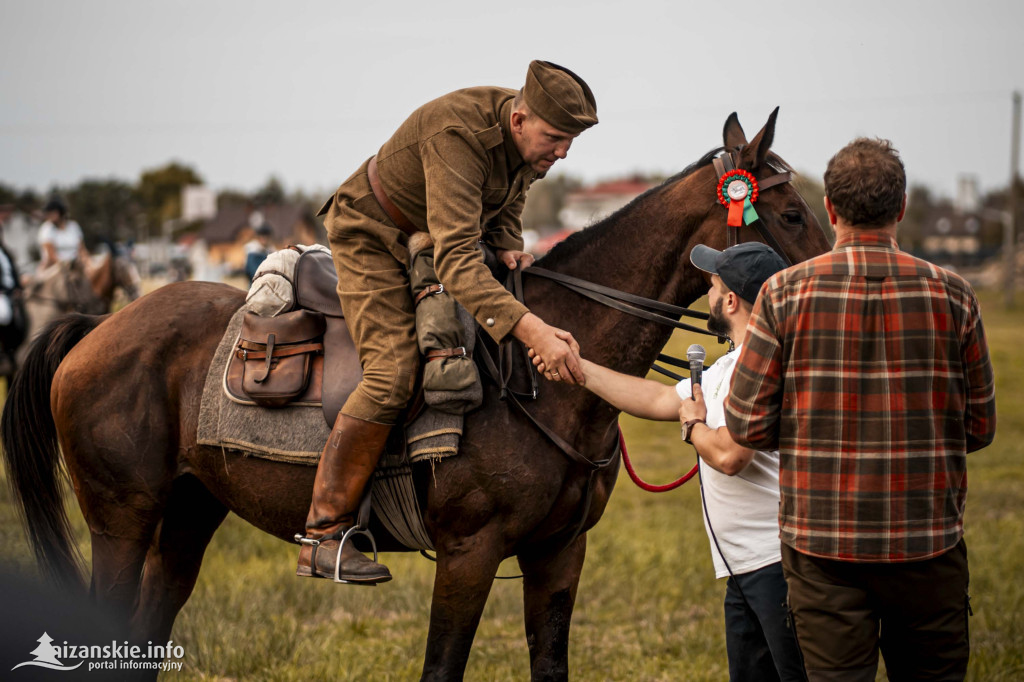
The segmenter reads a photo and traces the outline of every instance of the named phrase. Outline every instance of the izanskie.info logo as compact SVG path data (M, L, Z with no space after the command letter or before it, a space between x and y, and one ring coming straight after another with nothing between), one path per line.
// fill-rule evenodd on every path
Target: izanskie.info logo
M181 670L183 664L184 648L169 641L164 645L155 645L150 641L146 647L113 641L105 645L78 645L70 644L66 641L61 644L54 644L54 641L45 631L37 641L39 645L29 653L35 659L17 664L11 670L27 667L39 667L60 671L76 670L85 664L87 670ZM72 659L77 662L72 664Z

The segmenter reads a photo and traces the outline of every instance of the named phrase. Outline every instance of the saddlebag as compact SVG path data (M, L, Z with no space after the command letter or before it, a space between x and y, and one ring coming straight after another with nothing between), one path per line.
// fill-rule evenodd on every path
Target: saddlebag
M268 407L284 406L302 395L308 386L315 356L323 354L323 337L326 326L322 313L301 309L272 317L263 317L251 312L245 313L235 354L243 363L242 391L257 404Z

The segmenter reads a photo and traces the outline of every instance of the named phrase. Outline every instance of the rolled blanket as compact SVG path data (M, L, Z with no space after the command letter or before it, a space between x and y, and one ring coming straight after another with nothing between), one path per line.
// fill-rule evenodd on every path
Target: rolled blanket
M421 414L406 429L406 435L410 462L415 462L427 459L441 459L456 454L463 431L464 416L462 412L455 413L432 406L429 401ZM476 407L482 403L482 386L478 380L471 387L458 391L435 391L436 397L442 405L457 403ZM475 341L475 320L461 305L457 305L457 318L463 327L467 353L466 359L471 361L471 356Z
M420 352L424 356L423 375L424 401L436 409L455 414L462 414L481 405L482 396L479 375L472 356L475 334L475 322L470 316L467 324L463 317L464 310L451 295L441 286L434 269L433 243L426 233L417 233L410 239L409 246L411 259L410 286L416 305L416 330Z

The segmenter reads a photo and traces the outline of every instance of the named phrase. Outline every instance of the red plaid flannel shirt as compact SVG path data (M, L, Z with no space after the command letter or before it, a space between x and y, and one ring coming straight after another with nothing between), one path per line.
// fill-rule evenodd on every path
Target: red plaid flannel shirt
M897 562L937 556L955 545L962 535L967 485L966 454L990 444L995 432L994 380L977 300L969 284L959 276L899 251L894 239L873 231L844 236L831 252L780 272L765 284L754 307L726 403L726 424L738 442L758 450L780 449L780 526L782 542L805 554L838 560Z

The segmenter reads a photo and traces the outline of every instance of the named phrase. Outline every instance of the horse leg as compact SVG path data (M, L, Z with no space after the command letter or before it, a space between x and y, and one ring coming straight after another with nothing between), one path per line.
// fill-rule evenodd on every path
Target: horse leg
M163 516L147 556L138 606L132 619L132 632L139 641L152 641L155 645L168 641L176 616L191 594L197 579L205 550L213 535L226 516L228 509L215 498L201 482L192 475L186 475L175 479Z
M520 555L519 562L524 578L524 610L527 640L531 658L531 680L568 680L568 648L570 624L586 549L586 535L581 535L574 540L572 544L555 554Z
M167 443L171 440L168 423L160 420L167 404L154 389L155 383L133 374L123 376L124 385L133 387L132 412L120 409L113 391L93 399L66 376L78 368L65 360L52 382L59 398L52 400L54 421L59 432L61 449L84 517L90 530L92 545L92 566L91 593L94 600L110 613L118 627L130 635L130 622L137 604L146 556L163 515L172 485L173 460Z
M421 680L462 680L473 639L496 573L502 559L502 547L497 537L482 531L473 536L449 543L447 547L439 543L426 654Z
M123 636L129 636L131 615L137 602L143 566L148 548L159 519L159 512L155 510L134 508L126 523L121 519L114 517L121 509L118 503L111 501L100 515L82 505L86 520L90 528L92 555L91 597L111 619Z

